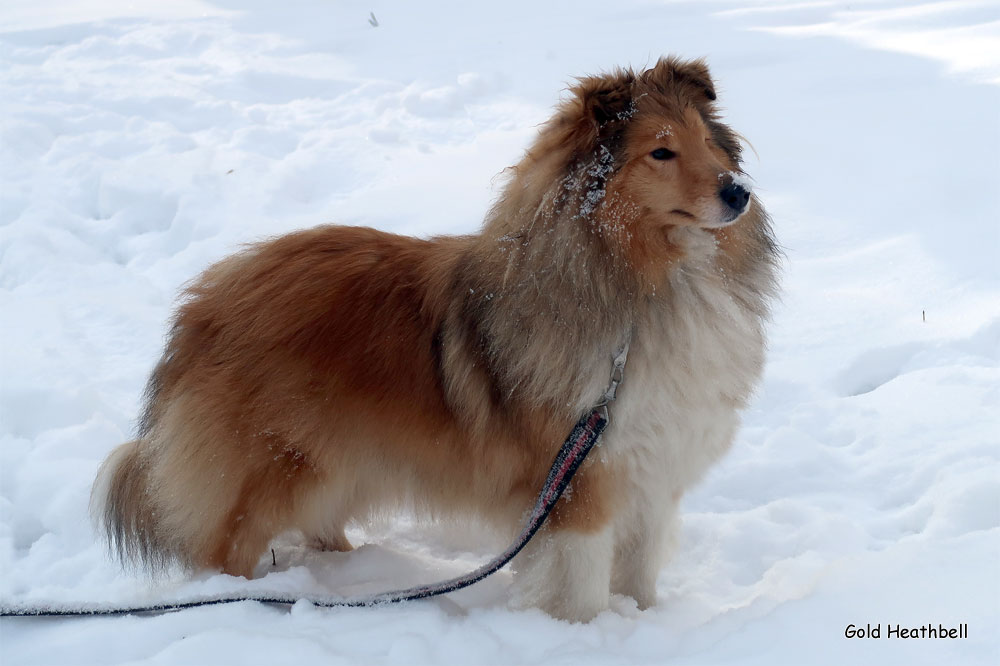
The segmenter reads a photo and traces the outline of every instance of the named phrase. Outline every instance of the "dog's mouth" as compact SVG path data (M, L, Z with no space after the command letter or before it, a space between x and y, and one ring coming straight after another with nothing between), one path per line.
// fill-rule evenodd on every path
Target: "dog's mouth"
M710 229L718 229L730 226L738 221L746 211L744 210L739 212L733 211L716 219L704 219L697 216L684 209L673 209L671 214L689 222L693 222L695 226Z
M711 229L721 229L735 224L745 214L746 210L745 208L744 210L725 215L716 220L703 221L700 226Z

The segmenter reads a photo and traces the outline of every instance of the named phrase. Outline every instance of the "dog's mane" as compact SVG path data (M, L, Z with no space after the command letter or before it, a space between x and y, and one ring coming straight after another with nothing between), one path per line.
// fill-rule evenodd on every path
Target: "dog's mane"
M718 144L738 166L742 153L737 135L719 120L714 104L715 92L706 64L665 58L639 75L629 68L579 79L520 162L505 172L507 183L487 216L483 231L457 266L455 282L460 311L451 312L447 343L469 350L492 381L494 402L521 401L562 411L584 410L606 380L611 353L620 346L648 307L649 285L641 284L634 245L606 188L626 159L627 136L633 120L649 112L681 121L685 108L696 108ZM757 205L743 232L728 232L733 242L722 239L722 261L731 272L735 296L764 315L774 286L770 277L776 251L766 213ZM468 385L460 379L450 381L452 398L460 402ZM670 288L664 272L661 290Z

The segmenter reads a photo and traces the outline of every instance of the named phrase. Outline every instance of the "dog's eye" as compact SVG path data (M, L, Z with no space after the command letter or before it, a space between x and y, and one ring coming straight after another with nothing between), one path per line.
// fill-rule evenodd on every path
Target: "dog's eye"
M669 160L676 157L676 153L668 149L664 148L659 148L651 152L650 156L657 160Z

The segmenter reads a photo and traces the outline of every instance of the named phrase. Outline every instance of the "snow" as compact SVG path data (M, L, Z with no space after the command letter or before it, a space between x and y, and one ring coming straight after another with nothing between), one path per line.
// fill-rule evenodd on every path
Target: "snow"
M440 600L386 608L325 610L300 603L289 611L245 603L153 617L0 621L0 661L6 664L354 663L395 664L868 663L1000 663L1000 186L1000 12L994 2L681 1L446 3L187 0L183 2L10 0L0 16L0 600L135 603L245 590L311 594L360 594L432 581L469 571L505 546L473 525L421 525L404 518L349 531L357 551L321 554L279 543L275 570L254 582L207 574L153 582L117 568L94 537L86 510L91 480L107 452L131 433L145 376L156 361L177 289L206 266L252 240L332 220L420 235L474 231L495 194L493 177L517 159L572 77L621 65L644 66L666 52L709 59L727 120L753 143L746 169L773 217L788 258L765 378L732 452L684 502L679 552L659 578L659 604L642 613L625 597L587 626L509 608L507 572ZM968 640L846 639L851 624L969 625Z

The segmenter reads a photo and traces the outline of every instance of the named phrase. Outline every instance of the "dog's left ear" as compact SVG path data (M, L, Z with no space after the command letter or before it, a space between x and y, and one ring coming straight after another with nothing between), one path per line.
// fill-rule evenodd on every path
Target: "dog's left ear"
M589 120L595 123L598 130L608 123L624 119L630 110L632 99L631 90L632 74L620 73L616 75L583 78L575 90L582 104L583 109Z
M703 59L686 61L673 57L666 57L659 60L655 66L642 74L643 81L654 86L662 93L679 86L695 99L702 98L698 101L716 101L716 95L715 86L707 65Z
M697 90L700 90L709 101L716 101L716 95L715 86L708 67L704 60L699 59L682 63L678 63L675 68L677 78L686 82Z
M571 90L573 97L565 108L568 113L565 117L571 127L570 133L576 150L581 153L588 153L595 149L599 142L616 133L628 119L632 111L632 85L635 79L631 72L621 70L610 74L581 78Z

